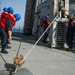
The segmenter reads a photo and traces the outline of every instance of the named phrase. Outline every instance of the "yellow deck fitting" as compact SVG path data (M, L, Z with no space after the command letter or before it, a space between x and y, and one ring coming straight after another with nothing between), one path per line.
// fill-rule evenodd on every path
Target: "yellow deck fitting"
M17 55L19 56L15 56L14 59L14 63L15 63L20 67L24 64L24 60L22 63L20 63L23 59L23 55Z

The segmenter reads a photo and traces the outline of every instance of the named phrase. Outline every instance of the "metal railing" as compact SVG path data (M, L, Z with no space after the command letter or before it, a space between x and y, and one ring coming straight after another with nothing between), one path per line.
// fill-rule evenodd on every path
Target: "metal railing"
M23 27L14 27L12 30L12 32L24 33L23 32Z

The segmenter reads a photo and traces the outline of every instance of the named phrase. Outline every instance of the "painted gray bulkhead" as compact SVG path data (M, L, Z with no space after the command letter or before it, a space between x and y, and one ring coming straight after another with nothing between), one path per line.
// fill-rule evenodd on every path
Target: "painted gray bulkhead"
M53 20L54 16L53 17L53 12L54 8L53 10L54 4L53 0L45 0L45 1L39 4L38 3L37 10L35 13L34 26L34 33L37 33L38 29L37 31L38 27L37 29L38 25L39 27L38 37L40 37L40 36L43 32L43 22L41 22L42 20L41 19L45 17L47 14L49 16L50 22ZM52 39L52 25L50 28L50 40ZM51 42L52 41L50 41L50 42Z

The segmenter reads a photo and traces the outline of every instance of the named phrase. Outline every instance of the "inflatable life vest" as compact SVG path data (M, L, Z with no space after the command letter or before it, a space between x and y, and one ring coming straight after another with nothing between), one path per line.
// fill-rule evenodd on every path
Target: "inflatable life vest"
M13 14L7 12L3 12L1 15L0 25L5 29L6 29L6 19L8 18L12 20L12 28L15 24L16 22L16 19L13 15Z

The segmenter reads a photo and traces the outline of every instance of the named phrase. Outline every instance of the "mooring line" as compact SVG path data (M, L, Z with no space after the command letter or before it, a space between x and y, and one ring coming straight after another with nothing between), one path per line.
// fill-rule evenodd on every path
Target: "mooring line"
M33 49L43 36L45 33L50 27L57 18L60 13L60 11L51 23L47 28L42 34L32 47L24 58L20 63L22 63L27 57Z

